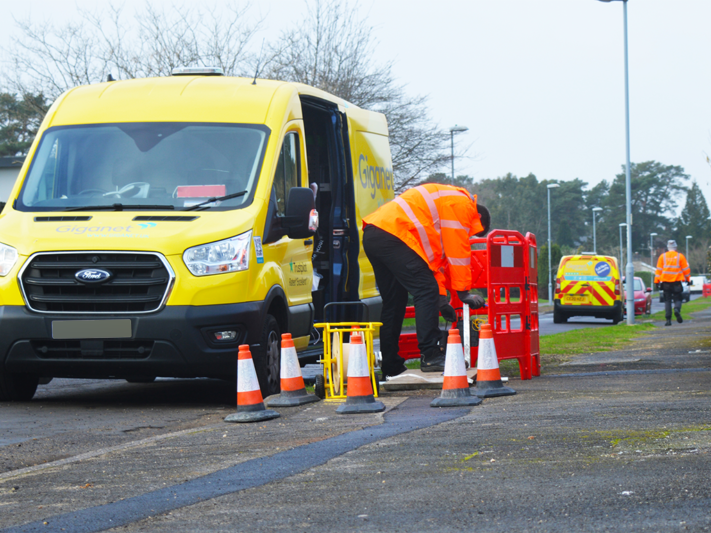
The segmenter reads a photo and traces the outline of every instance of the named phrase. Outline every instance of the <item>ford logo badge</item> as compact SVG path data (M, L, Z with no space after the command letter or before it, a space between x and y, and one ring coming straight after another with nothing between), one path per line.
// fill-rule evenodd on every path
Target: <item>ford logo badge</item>
M110 272L104 270L96 269L85 269L75 273L75 279L83 283L87 283L91 284L96 283L102 283L110 279L112 275Z

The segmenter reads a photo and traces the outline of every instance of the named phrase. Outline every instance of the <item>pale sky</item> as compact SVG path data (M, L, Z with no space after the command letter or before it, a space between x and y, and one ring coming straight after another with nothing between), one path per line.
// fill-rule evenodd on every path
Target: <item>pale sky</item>
M471 145L468 158L455 158L455 174L469 174L477 180L502 176L509 172L522 177L532 172L540 179L568 180L578 177L592 186L603 179L612 180L625 161L623 11L622 1L606 3L595 0L362 0L360 10L374 29L378 57L383 61L395 60L394 73L412 94L428 94L432 119L445 129L456 124L468 126L469 131L455 136L457 146ZM711 171L703 153L711 153L711 71L706 67L711 51L711 0L628 0L628 13L632 163L653 160L669 165L680 165L699 183L707 199L711 199ZM5 0L3 10L17 16L50 17L60 22L76 12L76 6L96 5L96 1L26 0L12 4ZM305 9L300 0L264 0L252 4L256 10L268 13L264 35L275 35ZM4 29L12 29L12 21L4 17ZM0 38L3 45L11 38L11 31ZM137 0L127 0L126 6L142 4Z

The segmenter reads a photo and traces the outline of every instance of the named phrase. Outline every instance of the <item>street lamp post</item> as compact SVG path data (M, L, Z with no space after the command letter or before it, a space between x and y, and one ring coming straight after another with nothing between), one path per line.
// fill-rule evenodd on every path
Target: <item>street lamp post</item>
M551 261L552 263L551 238L551 226L550 193L551 189L560 187L558 183L552 183L547 185L548 213L548 253L549 257L548 272L549 281L548 288L548 299L549 305L552 301L552 268Z
M455 184L454 167L454 147L453 142L454 134L468 131L468 127L464 126L455 125L449 129L451 137L451 184L453 185Z
M627 224L625 223L620 223L619 225L620 239L620 269L622 268L623 260L623 247L622 232L622 228L627 226Z
M655 268L654 261L654 248L653 241L654 237L658 235L655 231L654 233L650 233L650 259L651 263L650 263L652 268Z
M597 255L596 238L596 219L595 215L597 211L598 212L602 211L602 207L596 207L592 209L593 215L593 239L594 243L593 250L594 254Z
M625 181L626 187L626 212L627 234L627 253L626 278L630 280L634 280L634 266L632 260L632 227L631 194L630 153L629 91L628 52L627 17L627 4L628 0L618 0L623 2L624 59L625 99L626 161L626 177ZM634 325L634 283L627 283L626 297L627 325ZM606 3L614 0L598 0Z
M688 245L689 239L694 238L690 235L688 235L685 237L686 243L686 254L687 264L689 260L689 256Z

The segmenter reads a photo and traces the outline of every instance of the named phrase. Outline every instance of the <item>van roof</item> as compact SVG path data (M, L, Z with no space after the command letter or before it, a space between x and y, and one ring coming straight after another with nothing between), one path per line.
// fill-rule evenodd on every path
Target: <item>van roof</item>
M296 95L310 95L346 107L357 107L333 95L302 84L258 79L254 84L251 78L215 76L182 76L177 76L135 79L102 83L74 88L63 94L56 102L47 126L56 126L82 124L129 122L206 122L266 124L270 108L286 108L290 100Z

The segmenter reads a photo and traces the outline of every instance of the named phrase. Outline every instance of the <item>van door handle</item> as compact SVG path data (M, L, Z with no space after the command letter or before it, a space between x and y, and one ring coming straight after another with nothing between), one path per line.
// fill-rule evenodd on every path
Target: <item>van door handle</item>
M308 239L304 241L304 246L313 244L313 239Z

